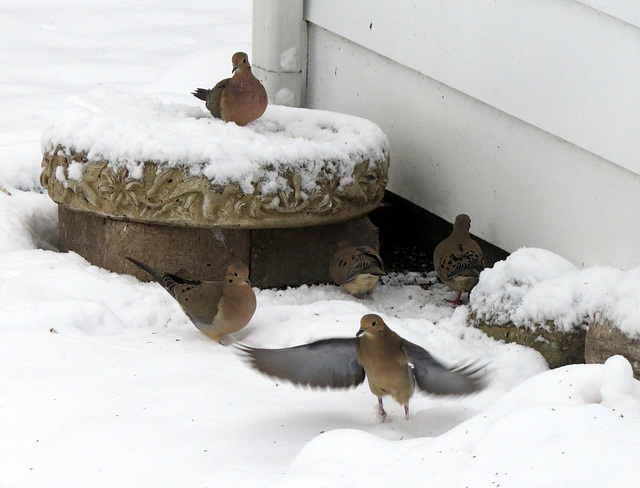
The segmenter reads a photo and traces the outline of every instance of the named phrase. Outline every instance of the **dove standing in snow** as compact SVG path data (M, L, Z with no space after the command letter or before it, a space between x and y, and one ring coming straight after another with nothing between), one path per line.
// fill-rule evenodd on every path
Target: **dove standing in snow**
M470 237L471 218L465 214L461 214L456 217L451 235L439 243L435 248L433 260L437 277L451 289L457 293L456 299L447 301L458 305L462 304L460 298L463 292L470 292L474 286L478 283L479 275L486 265L482 250L477 242Z
M199 330L217 342L221 342L222 336L239 330L246 326L251 319L256 309L256 298L248 278L249 271L244 264L233 264L228 267L224 281L210 281L190 280L167 272L161 273L147 265L127 256L127 259L145 271L166 289L175 299L189 318Z
M414 393L415 387L434 394L468 394L482 389L480 374L481 367L471 364L455 368L448 368L433 358L425 349L402 338L388 327L379 315L367 314L361 318L361 326L355 338L330 338L298 346L280 349L264 349L241 345L237 346L246 356L253 367L262 373L300 385L315 387L348 388L363 383L366 375L372 393L378 397L379 413L383 421L387 420L387 414L383 406L383 396L391 396L404 407L407 418L409 414L409 401Z
M343 287L353 295L359 298L372 291L378 283L380 276L386 275L383 269L383 261L373 247L365 246L354 246L348 241L340 241L337 250L333 255L331 259L329 268L330 274L335 283Z
M242 52L237 52L232 56L233 76L220 81L211 89L198 88L192 94L199 99L205 101L206 107L215 118L220 118L226 122L234 122L238 125L244 126L260 117L266 109L268 101L266 90L259 80L252 73L247 54Z

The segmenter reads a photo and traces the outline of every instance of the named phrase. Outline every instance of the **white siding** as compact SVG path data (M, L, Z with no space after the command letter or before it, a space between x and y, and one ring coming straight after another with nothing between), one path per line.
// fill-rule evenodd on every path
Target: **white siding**
M640 174L640 29L572 0L505 0L489 1L467 0L426 0L411 2L391 2L386 0L347 1L341 0L308 0L304 14L310 22L419 72L631 170Z
M308 23L306 106L365 116L379 124L389 136L391 144L390 190L450 221L461 211L472 215L472 232L510 252L522 246L545 247L581 265L611 265L628 268L640 265L640 218L640 1L627 0L422 0L415 2L379 0L305 0L304 16Z
M403 67L318 27L310 27L307 98L308 106L357 114L377 122L389 136L391 144L390 190L451 221L456 214L465 212L472 216L472 232L509 251L525 246L543 247L564 256L578 265L606 264L626 267L640 265L637 243L640 237L640 222L637 215L640 204L640 177L609 162L410 69Z

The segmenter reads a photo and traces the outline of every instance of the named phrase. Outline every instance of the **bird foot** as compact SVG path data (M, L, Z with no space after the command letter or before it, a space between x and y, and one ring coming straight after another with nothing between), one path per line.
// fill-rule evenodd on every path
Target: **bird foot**
M456 298L453 300L445 299L446 302L454 304L457 306L462 305L461 297L462 293L463 292L458 292Z
M380 416L383 423L389 422L390 420L383 406L381 397L380 399L379 397L379 405L378 412Z

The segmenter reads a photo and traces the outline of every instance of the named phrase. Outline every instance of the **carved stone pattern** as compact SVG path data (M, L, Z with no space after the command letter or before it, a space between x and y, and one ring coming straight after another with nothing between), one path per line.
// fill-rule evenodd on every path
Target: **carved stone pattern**
M356 165L352 175L354 182L338 189L338 181L326 170L317 176L315 188L308 194L303 194L300 177L297 173L279 174L288 181L287 189L275 195L261 195L261 187L264 182L254 181L254 194L246 194L234 182L224 187L215 187L207 178L188 176L188 170L181 168L159 168L155 162L145 162L142 179L130 178L126 168L111 170L108 161L86 162L86 154L61 147L57 147L43 155L41 183L54 201L74 210L86 211L118 219L154 223L208 227L276 228L323 224L342 221L363 215L374 209L382 199L388 179L389 157L386 153L383 161L374 161L370 170L370 161L366 160ZM83 164L82 180L68 179L68 166L75 161ZM65 177L61 182L55 175L62 167Z

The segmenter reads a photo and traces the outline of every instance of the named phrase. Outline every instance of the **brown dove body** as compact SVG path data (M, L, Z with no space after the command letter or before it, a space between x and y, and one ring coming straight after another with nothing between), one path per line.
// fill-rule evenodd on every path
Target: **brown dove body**
M383 420L388 419L383 404L383 396L391 396L404 407L405 415L409 415L409 400L413 396L416 386L422 390L437 394L468 394L483 388L479 373L482 367L471 364L455 368L448 368L432 357L425 349L404 339L389 329L381 317L374 314L366 314L362 319L356 338L336 338L319 340L309 344L279 349L264 349L243 345L237 346L248 358L252 366L262 373L298 384L316 387L347 388L361 384L367 377L371 392L378 397L379 413Z
M376 250L369 246L353 246L349 241L341 241L338 245L338 249L333 255L330 262L329 270L332 277L336 284L340 285L353 295L360 298L369 293L377 286L380 276L385 275L383 262Z
M218 342L222 341L222 336L241 330L249 323L256 309L256 298L248 279L249 272L246 266L242 264L233 264L228 267L224 281L204 281L187 279L171 273L161 273L143 263L127 256L127 259L148 273L170 293L197 328L206 335Z
M403 339L397 334L388 328L382 319L376 315L370 314L364 316L361 321L361 328L358 332L360 340L356 349L358 361L363 367L368 380L370 391L378 397L380 414L384 419L386 415L382 403L382 398L388 395L395 399L399 404L404 406L405 414L408 415L408 404L415 391L415 381L408 366L410 362L410 358L402 347Z
M471 218L465 214L461 214L456 217L451 235L439 243L434 250L433 262L438 278L453 291L457 292L456 300L446 300L457 305L461 304L460 296L464 292L470 292L478 282L480 273L486 266L483 252L479 245L470 235L470 228Z
M234 122L238 125L244 126L262 116L267 107L268 101L266 90L259 80L253 75L246 53L238 52L232 56L233 76L220 81L211 89L198 88L192 94L205 102L205 106L215 118L220 118L226 122Z

